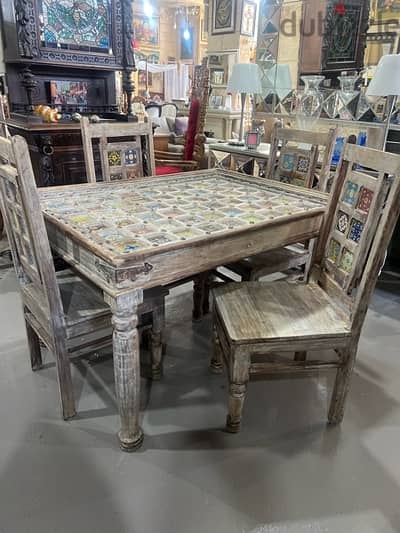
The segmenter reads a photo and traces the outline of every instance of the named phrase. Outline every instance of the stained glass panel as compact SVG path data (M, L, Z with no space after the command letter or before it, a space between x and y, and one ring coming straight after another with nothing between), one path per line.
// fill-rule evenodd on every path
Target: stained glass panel
M111 46L111 21L110 0L41 0L39 4L41 27L41 41L44 46L72 49L84 49L88 51L96 51L108 53Z

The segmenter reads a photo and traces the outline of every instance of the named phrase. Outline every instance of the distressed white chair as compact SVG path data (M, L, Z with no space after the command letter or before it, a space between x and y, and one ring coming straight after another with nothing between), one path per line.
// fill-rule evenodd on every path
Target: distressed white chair
M315 263L309 284L296 284L285 282L247 282L227 284L214 291L215 351L211 363L215 370L221 368L221 356L227 365L229 384L229 411L226 428L233 433L239 431L247 385L251 375L307 372L336 369L336 378L328 416L329 423L336 424L342 420L362 327L373 290L400 211L400 156L347 144L331 193L326 226L318 244ZM317 352L330 348L335 357L328 359L308 358L308 352ZM297 351L295 359L272 354Z
M97 140L100 153L101 171L101 180L108 181L127 179L134 179L138 177L155 175L155 166L152 128L150 122L135 123L131 122L110 122L90 123L87 117L83 117L81 121L81 130L87 178L87 182L96 182L96 174L93 149L93 139Z
M102 348L111 343L111 313L100 292L88 281L69 269L57 272L55 270L26 141L21 137L17 136L10 139L0 138L0 197L4 215L6 228L12 251L14 265L20 285L24 316L29 346L32 369L37 371L42 365L40 339L55 356L63 416L66 420L76 414L70 364L70 357L76 357ZM152 342L153 366L156 370L160 368L161 361L162 335L164 311L164 297L168 290L145 293L141 316L142 321L145 314L151 313L152 319Z

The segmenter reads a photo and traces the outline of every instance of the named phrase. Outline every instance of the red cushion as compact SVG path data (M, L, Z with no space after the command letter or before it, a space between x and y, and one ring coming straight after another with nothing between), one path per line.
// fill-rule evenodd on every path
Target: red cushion
M186 134L186 139L184 157L185 160L189 161L193 160L193 155L197 125L200 108L200 101L198 98L194 98L191 103L189 114L189 118L188 127Z
M173 174L182 172L182 170L181 168L170 165L159 165L161 166L156 166L156 175Z

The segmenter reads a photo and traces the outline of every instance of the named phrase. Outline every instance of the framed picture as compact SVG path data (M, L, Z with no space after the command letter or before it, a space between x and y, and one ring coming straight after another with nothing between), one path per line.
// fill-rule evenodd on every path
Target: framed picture
M212 7L212 27L211 32L213 35L220 34L234 33L235 31L236 0L213 0Z
M144 45L157 46L159 45L159 17L149 17L144 15L136 14L134 17L133 24L135 35L137 41Z
M88 83L81 81L59 80L55 81L50 81L50 86L51 104L56 105L65 106L69 105L78 106L83 106L87 105Z
M189 26L185 29L188 31L188 35L185 34L185 32L181 31L180 38L180 59L185 60L193 59L194 53L193 30L193 26Z
M146 71L144 70L138 70L138 81L139 85L146 85ZM151 72L147 72L147 86L150 87L152 86L152 74Z
M248 131L245 135L245 144L248 149L256 149L259 145L261 140L261 136L259 132L257 131Z
M257 10L257 2L250 0L243 0L242 13L241 26L240 33L243 35L252 37L254 34L256 18Z
M224 85L225 79L225 70L223 69L212 69L210 73L211 75L211 84L214 85Z

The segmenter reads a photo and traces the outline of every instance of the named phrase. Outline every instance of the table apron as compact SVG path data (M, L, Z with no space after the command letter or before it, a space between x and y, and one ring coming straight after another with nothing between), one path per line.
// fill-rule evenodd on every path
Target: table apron
M315 213L301 219L291 220L289 219L260 228L250 229L243 233L223 236L209 241L190 243L185 247L144 257L142 261L118 268L108 263L91 251L73 240L51 223L47 224L48 233L51 246L64 260L108 294L114 296L127 290L148 288L168 284L242 258L312 238L318 236L323 218L323 213Z

